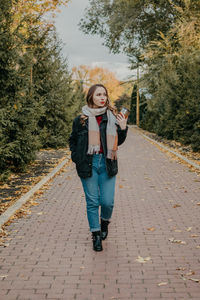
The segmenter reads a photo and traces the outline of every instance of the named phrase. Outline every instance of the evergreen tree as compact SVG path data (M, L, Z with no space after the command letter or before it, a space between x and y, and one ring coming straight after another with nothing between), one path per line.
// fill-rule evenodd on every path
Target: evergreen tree
M136 83L133 87L132 94L131 93L131 98L130 111L129 122L132 124L136 124L136 110L137 94L137 87Z
M123 106L124 107L125 107L130 110L130 96L128 96L128 95L124 93L124 94L121 95L115 102L115 107L116 107L119 112Z
M34 100L34 95L31 91L30 80L30 63L28 63L27 56L23 54L24 46L23 41L16 31L14 36L11 31L13 19L12 10L12 0L6 0L0 3L0 82L1 86L0 95L0 166L0 173L3 174L15 169L22 170L28 162L29 162L35 157L35 153L38 148L38 140L34 133L37 123L35 119L37 108L37 104Z
M73 83L71 76L67 68L67 64L61 54L61 46L54 29L51 31L49 26L43 26L38 21L39 15L36 19L22 18L16 27L16 18L15 11L12 6L12 0L0 1L0 85L1 83L0 95L0 181L7 177L10 171L23 171L29 162L34 160L37 150L42 147L61 147L66 146L71 129L72 121L74 117L80 110L85 100L82 84Z
M61 46L54 31L48 35L43 43L44 45L37 55L37 62L35 66L33 74L36 79L34 83L40 99L42 99L42 114L38 123L38 134L40 137L42 147L54 147L54 148L66 146L71 128L72 121L76 112L80 110L80 103L82 103L84 98L82 86L78 86L72 83L72 80L68 70L66 61L62 58L61 51Z
M194 9L193 2L189 3L182 12L182 17L166 35L161 33L161 41L153 43L149 46L144 56L147 67L144 79L149 92L153 98L148 102L147 113L148 118L146 118L144 124L145 128L153 130L158 134L170 139L174 139L186 144L191 144L195 151L200 150L199 126L200 112L200 76L199 78L200 70L199 57L200 53L199 49L200 31L199 10Z

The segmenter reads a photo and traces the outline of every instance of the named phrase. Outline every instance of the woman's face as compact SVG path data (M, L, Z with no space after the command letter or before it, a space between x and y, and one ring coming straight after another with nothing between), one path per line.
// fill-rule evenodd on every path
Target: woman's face
M93 96L93 108L100 108L105 106L106 105L107 97L106 90L102 87L97 87L97 88L94 93Z

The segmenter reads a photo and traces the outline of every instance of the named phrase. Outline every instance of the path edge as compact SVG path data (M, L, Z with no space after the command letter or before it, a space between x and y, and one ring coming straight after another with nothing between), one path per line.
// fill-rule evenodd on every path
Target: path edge
M171 153L179 158L192 166L197 169L200 170L200 166L197 164L196 164L192 161L188 159L182 155L176 152L165 146L153 139L144 134L145 133L140 132L139 128L135 127L132 127L132 128L137 130L139 133L141 135L148 140L158 145L165 150Z
M66 158L59 164L48 174L40 180L37 184L21 197L12 205L0 216L0 228L15 214L38 190L52 178L69 162L70 162L70 158Z

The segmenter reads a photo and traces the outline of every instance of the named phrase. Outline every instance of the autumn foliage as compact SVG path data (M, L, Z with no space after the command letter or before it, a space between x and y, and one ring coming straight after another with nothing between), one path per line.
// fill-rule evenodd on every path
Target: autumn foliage
M112 103L123 93L124 89L124 88L120 83L120 82L116 77L114 73L109 70L105 68L95 67L94 68L84 65L80 65L79 67L75 67L72 69L73 75L73 79L79 81L83 82L84 87L86 92L90 86L97 83L101 83L101 84L105 85L108 90L109 96Z

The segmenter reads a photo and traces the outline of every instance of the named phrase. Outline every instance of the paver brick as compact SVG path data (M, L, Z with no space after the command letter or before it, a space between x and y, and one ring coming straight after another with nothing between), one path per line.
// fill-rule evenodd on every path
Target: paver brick
M198 206L200 190L199 177L185 166L172 159L144 138L135 130L130 129L127 140L119 149L119 173L117 177L115 197L115 206L107 240L103 241L103 251L98 253L93 251L91 236L88 227L85 202L80 180L77 175L73 163L60 174L53 179L49 187L37 201L39 205L31 208L32 214L26 218L17 220L9 226L10 236L9 246L5 248L0 248L0 300L44 299L87 300L106 300L115 299L154 300L158 299L169 300L200 299L200 284L191 281L189 277L200 278L199 255L200 251L197 247L200 243L199 220L200 206ZM172 243L171 238L186 242L186 244ZM151 258L143 263L138 260L139 256L143 258ZM192 271L193 275L187 275Z

